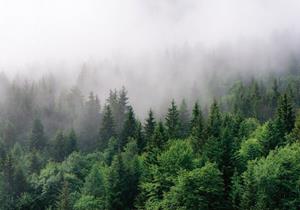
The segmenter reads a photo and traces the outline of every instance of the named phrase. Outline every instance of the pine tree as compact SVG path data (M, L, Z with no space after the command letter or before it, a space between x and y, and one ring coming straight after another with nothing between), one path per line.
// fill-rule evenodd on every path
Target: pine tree
M149 140L150 142L153 135L156 124L153 114L153 111L150 109L148 113L148 118L147 118L144 126L145 136L147 142L148 144Z
M144 134L142 129L142 125L141 122L137 121L136 124L136 129L134 137L136 139L137 143L137 145L139 152L142 152L146 146L146 143Z
M204 120L202 115L202 111L201 111L197 102L196 102L193 109L191 124L190 133L191 131L192 141L194 146L197 151L200 150L204 143L205 137L205 133Z
M2 140L4 145L6 149L8 149L12 148L16 141L16 139L17 135L15 126L10 122L6 122L8 123L5 123L4 128L2 131Z
M136 121L134 113L132 108L131 105L128 109L127 117L125 121L124 125L120 138L119 148L121 149L127 144L128 140L128 138L132 137L133 138L135 137L137 124Z
M100 149L102 150L106 148L108 143L109 139L115 135L114 124L114 122L111 109L109 105L108 104L105 108L105 110L101 126L100 131Z
M97 138L99 133L99 129L101 122L100 108L100 103L97 96L95 96L92 91L89 96L89 98L85 105L85 111L84 109L81 125L80 134L80 147L85 151L92 151L96 148L95 146L97 143Z
M87 177L86 177L84 186L83 191L86 195L91 195L100 198L104 198L105 194L104 178L102 172L101 174L100 167L96 164L95 163L91 170Z
M289 97L287 94L284 94L280 99L277 111L276 120L277 123L282 130L282 132L283 134L290 133L294 127L295 121L295 115L294 111L293 106Z
M153 136L152 136L151 140L148 144L148 150L150 150L154 148L157 148L162 149L165 145L168 139L167 133L163 123L160 120L156 126L154 132Z
M126 206L124 206L127 197L125 193L127 185L126 184L126 175L125 177L126 172L122 158L123 157L119 154L114 157L112 164L109 170L107 178L108 178L107 183L108 184L107 189L107 201L108 209L121 210L126 209Z
M129 112L128 100L127 91L124 86L122 88L119 92L118 103L117 110L115 118L114 118L116 122L115 121L116 129L117 133L123 132L122 131L122 129L126 120L126 114L128 110Z
M53 143L53 152L52 150L54 160L57 161L63 161L66 155L65 146L65 137L62 131L58 131L58 133L57 133Z
M179 113L180 129L180 137L182 138L186 138L188 136L190 125L190 114L185 100L183 99L179 109Z
M68 136L65 141L66 141L65 144L65 152L66 156L70 155L72 152L77 151L77 137L75 132L72 128Z
M168 110L168 112L166 118L166 125L168 137L170 139L175 139L180 137L180 129L179 114L177 110L177 107L174 100L172 100L171 106Z
M44 148L46 144L46 139L44 133L44 129L42 124L40 120L39 119L35 119L33 125L30 138L30 149L33 150L40 150L44 149Z
M208 120L207 127L207 131L209 136L215 137L219 137L221 133L221 126L222 122L221 115L219 108L219 107L216 101L215 100L211 106Z

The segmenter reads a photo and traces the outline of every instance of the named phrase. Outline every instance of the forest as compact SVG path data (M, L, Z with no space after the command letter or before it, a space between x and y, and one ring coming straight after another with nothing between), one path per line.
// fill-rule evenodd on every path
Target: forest
M140 119L131 105L126 88L110 91L107 99L102 104L97 95L92 92L85 97L79 87L73 87L56 97L54 93L58 86L53 78L47 77L35 82L9 80L3 73L0 78L2 99L0 106L1 125L0 164L0 209L7 210L19 209L46 210L120 210L143 209L156 210L175 209L182 210L255 209L259 210L276 209L300 209L300 112L296 112L300 106L300 74L296 72L258 79L232 81L231 86L223 95L212 98L211 103L207 105L198 102L196 97L193 104L188 104L184 98L180 101L169 101L169 109L156 113L149 107L146 119Z

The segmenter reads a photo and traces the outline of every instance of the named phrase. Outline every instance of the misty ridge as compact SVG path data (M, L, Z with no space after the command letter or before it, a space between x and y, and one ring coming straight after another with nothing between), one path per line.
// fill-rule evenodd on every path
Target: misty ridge
M254 0L250 1L230 0L226 1L212 0L56 0L49 1L32 0L0 0L0 210L241 210L300 209L300 12L300 2L296 0Z
M241 80L248 82L254 79L265 79L271 76L276 77L298 71L299 65L300 46L286 33L273 37L268 43L257 41L233 45L225 44L212 49L208 49L201 46L191 46L186 43L179 47L174 47L155 53L141 54L136 57L132 56L120 55L114 58L97 60L93 58L81 63L71 65L61 62L46 65L38 64L27 65L17 71L15 76L9 75L8 79L4 79L17 86L38 84L45 80L53 86L52 93L56 101L63 94L67 94L73 88L78 88L86 100L90 92L96 93L103 105L111 90L124 88L128 90L130 101L140 117L145 117L148 109L152 108L161 116L161 110L166 110L171 100L175 99L179 102L184 99L191 105L198 100L202 106L208 106L213 100L221 97L230 89L234 81ZM7 77L3 71L3 78Z

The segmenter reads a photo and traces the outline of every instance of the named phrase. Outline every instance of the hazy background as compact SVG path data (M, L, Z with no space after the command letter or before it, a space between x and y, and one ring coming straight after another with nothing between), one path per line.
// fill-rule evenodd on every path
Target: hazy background
M300 1L295 0L173 0L28 0L0 0L0 70L5 72L10 78L23 77L32 80L50 73L66 88L77 85L82 89L85 94L92 90L99 94L102 104L110 89L127 86L130 99L138 113L143 115L149 107L161 108L173 98L180 99L184 97L191 101L197 98L203 100L209 95L215 94L211 86L215 77L224 79L235 76L245 78L253 76L261 76L267 72L282 72L299 64L300 46ZM217 81L223 86L227 82Z

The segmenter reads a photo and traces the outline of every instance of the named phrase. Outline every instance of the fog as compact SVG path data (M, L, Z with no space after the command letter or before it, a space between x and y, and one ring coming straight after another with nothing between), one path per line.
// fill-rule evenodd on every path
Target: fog
M220 86L225 85L226 79L235 76L244 78L263 75L267 72L282 72L290 68L292 61L298 63L300 52L300 2L296 0L244 0L230 0L226 1L210 0L54 0L50 1L40 0L0 0L0 70L4 71L11 79L18 77L34 80L45 74L53 74L65 89L78 84L86 95L90 90L98 93L102 103L107 96L108 90L124 86L128 89L130 100L139 114L144 115L149 107L159 109L172 99L201 100L216 93L211 88L213 77L221 78ZM78 76L83 70L85 75Z

